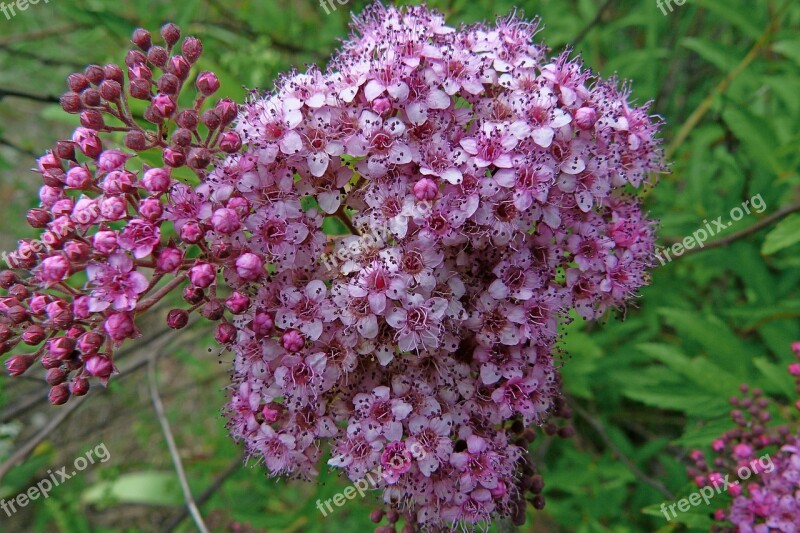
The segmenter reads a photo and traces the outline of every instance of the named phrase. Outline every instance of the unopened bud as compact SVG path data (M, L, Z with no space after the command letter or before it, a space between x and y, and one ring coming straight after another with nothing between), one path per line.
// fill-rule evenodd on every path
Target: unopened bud
M160 33L168 47L172 47L177 43L181 36L181 32L178 26L172 23L166 23L161 29Z
M151 47L152 43L151 34L146 30L142 28L137 28L133 33L132 38L132 42L141 49L146 52Z
M188 323L189 319L189 313L182 309L173 309L168 313L167 320L167 324L169 328L174 329L181 329L185 327Z
M16 355L7 360L5 364L7 370L10 375L15 377L23 374L34 363L35 359L33 355L27 355L19 354L21 355Z
M48 399L52 405L61 405L67 402L70 396L70 393L68 385L62 383L62 384L52 387L48 395Z

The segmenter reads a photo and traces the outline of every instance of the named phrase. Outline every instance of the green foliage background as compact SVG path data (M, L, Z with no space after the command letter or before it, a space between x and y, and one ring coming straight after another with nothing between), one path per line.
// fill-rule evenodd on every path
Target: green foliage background
M564 384L575 413L576 437L566 442L542 436L530 448L545 477L548 505L543 512L531 513L525 531L627 532L708 529L710 511L726 501L723 496L668 523L657 509L662 502L693 492L684 474L688 450L705 446L727 427L727 400L744 381L793 402L796 393L784 370L792 358L789 343L800 338L800 215L793 214L723 246L687 255L654 270L651 284L622 316L612 316L602 325L571 324L564 338ZM654 0L431 0L453 23L491 19L517 9L544 19L543 39L557 52L570 44L597 73L632 81L632 98L639 102L654 100L654 109L666 122L663 134L672 163L671 172L646 194L646 206L661 223L662 244L681 239L759 194L768 208L737 221L725 234L740 232L779 210L797 210L800 193L800 6L796 0L691 0L664 15ZM161 531L180 512L181 495L164 441L150 404L142 359L157 349L162 394L195 495L223 481L201 508L211 527L218 531L343 532L367 530L371 498L352 501L324 520L314 503L342 490L346 482L323 469L319 485L268 480L259 468L237 468L238 449L229 441L218 411L224 401L227 356L218 352L208 328L194 327L176 338L160 334L161 322L146 324L146 346L129 349L120 366L133 369L104 392L91 395L80 409L2 481L0 497L10 498L95 445L105 443L113 459L94 466L11 518L0 512L0 531ZM66 75L88 63L121 62L128 36L137 25L155 29L169 19L204 41L206 53L200 67L217 71L227 95L240 100L248 88L269 88L275 76L293 66L325 61L339 38L345 37L349 9L359 11L366 2L353 0L329 15L313 0L53 1L35 4L8 20L0 13L0 248L10 250L18 237L33 235L24 222L24 211L36 204L37 176L28 171L36 154L70 132L76 121L47 100L62 93ZM46 392L41 381L0 379L0 462L6 459L58 411L40 402ZM191 532L191 520L184 520L176 529Z

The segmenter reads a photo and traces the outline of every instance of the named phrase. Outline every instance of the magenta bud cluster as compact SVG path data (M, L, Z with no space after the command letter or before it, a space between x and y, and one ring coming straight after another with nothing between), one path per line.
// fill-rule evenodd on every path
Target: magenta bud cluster
M203 45L193 37L184 38L178 55L172 49L180 40L180 29L168 24L162 31L164 46L156 45L149 32L137 28L131 40L138 49L128 51L124 65L88 66L83 72L70 75L61 101L64 111L80 115L80 125L69 140L59 141L52 150L38 160L37 171L45 182L39 192L40 206L31 210L26 217L31 226L42 231L40 239L20 241L18 248L7 255L8 270L0 272L0 285L6 292L0 299L0 353L17 352L5 361L9 374L19 376L38 363L45 368L51 403L63 404L72 396L86 395L91 377L105 384L116 371L113 354L122 341L139 336L135 317L149 309L186 280L197 286L212 287L217 275L217 257L188 259L189 243L167 236L173 233L173 220L180 207L171 204L171 192L182 183L172 175L176 167L186 166L202 183L212 162L242 147L240 137L228 127L236 117L238 106L226 99L206 105L206 99L220 88L214 72L200 72L194 88L188 84L191 67L199 60ZM167 320L170 327L185 327L189 313L217 300L214 290L203 292L178 317L171 313ZM164 165L152 168L139 161L138 154L148 150L163 154ZM212 224L197 222L190 243L201 243ZM183 110L177 105L180 95L188 90L197 93L192 107ZM147 101L144 117L134 117L129 104L132 98ZM110 133L123 131L125 147L110 146ZM232 308L241 312L242 300L237 298ZM142 118L153 126L145 127Z
M800 408L800 399L790 406L781 406L758 389L743 384L740 388L741 395L730 398L732 409L730 414L734 427L712 442L710 455L701 450L693 450L690 455L693 464L687 470L687 474L700 487L725 487L733 501L713 512L715 520L712 530L719 532L748 531L795 531L800 519L800 437L797 424L797 412ZM788 366L788 373L794 378L797 395L800 396L800 342L794 342L791 347L798 361ZM794 411L793 423L770 424L777 410Z

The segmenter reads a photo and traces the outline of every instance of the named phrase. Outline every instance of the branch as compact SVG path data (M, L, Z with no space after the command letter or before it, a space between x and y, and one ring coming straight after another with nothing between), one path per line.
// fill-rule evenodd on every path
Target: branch
M156 360L156 356L153 355L148 364L148 373L150 394L155 411L161 425L162 431L167 442L171 457L184 494L186 505L195 522L198 529L201 533L208 533L208 530L193 498L191 492L173 435L168 421L159 395L155 372Z
M242 456L234 460L224 471L219 474L209 486L197 499L197 505L202 506L218 491L229 478L242 469L242 463L244 459L244 454ZM165 531L174 531L190 513L188 507L184 507L179 514L169 521L164 528Z
M606 445L631 472L636 478L657 490L665 497L670 500L674 499L674 495L659 481L651 478L644 474L633 461L628 458L612 440L606 431L602 423L593 417L579 406L571 401L571 407L594 428Z
M33 31L28 33L15 34L3 37L0 37L0 46L3 46L20 42L36 40L40 40L51 37L58 36L70 33L83 27L83 25L77 24L73 24L71 25L59 28L51 28Z
M726 246L735 241L748 236L760 230L776 221L796 212L800 211L800 202L798 202L784 207L772 214L766 217L749 227L734 233L726 237L721 238L704 245L702 248L694 248L688 249L679 257L683 257L706 250Z
M792 0L788 0L770 22L762 34L747 54L734 69L730 71L726 77L721 80L692 113L683 125L665 151L665 160L671 160L677 150L710 109L716 96L725 92L729 86L755 59L768 42L779 26L780 17L784 10L788 7Z
M13 97L25 99L43 103L60 103L60 98L53 96L41 96L13 90L0 88L0 100L6 97Z
M42 441L62 424L73 413L84 404L83 397L73 398L68 405L60 409L57 415L50 420L43 428L21 447L14 452L11 457L0 466L0 481L2 481L6 474L17 464L25 460L28 456Z

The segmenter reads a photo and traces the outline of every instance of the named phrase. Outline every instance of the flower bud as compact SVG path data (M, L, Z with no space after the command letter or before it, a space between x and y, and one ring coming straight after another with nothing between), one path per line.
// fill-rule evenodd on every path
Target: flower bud
M90 86L89 81L84 74L80 73L72 73L67 78L67 83L70 90L77 93L81 92Z
M213 321L221 319L224 315L224 307L220 301L216 299L214 299L207 302L200 310L201 315L207 319Z
M175 24L171 23L166 23L161 29L160 33L168 47L172 47L177 43L181 36L181 32L179 28Z
M182 309L173 309L168 313L167 320L167 324L169 328L174 329L181 329L185 327L188 323L189 319L189 313Z
M142 186L152 195L159 195L168 191L171 183L171 170L167 168L151 168L145 172L141 182Z
M589 130L594 126L597 120L597 113L593 108L587 107L580 107L575 113L575 122L578 127L583 130Z
M188 303L194 305L199 303L204 300L205 294L201 288L188 286L184 288L183 295L184 300Z
M162 203L158 199L150 197L144 200L140 203L138 213L145 219L151 222L155 222L161 218L163 211Z
M148 50L147 57L148 61L153 65L159 68L163 68L168 60L169 55L166 49L160 46L153 46Z
M81 93L81 101L84 106L89 107L99 107L102 103L102 97L98 89L90 88Z
M225 98L217 103L214 109L215 114L219 117L223 125L228 125L238 116L238 106L229 98Z
M85 368L90 375L101 378L106 378L110 376L114 369L112 361L104 355L99 354L90 356L86 361Z
M36 324L31 324L25 331L22 335L22 340L26 345L34 346L39 344L44 341L46 337L46 333L44 329L40 326Z
M245 281L254 281L260 278L263 273L263 260L257 255L248 252L241 255L235 262L236 270L237 274Z
M128 68L128 75L131 80L144 80L150 82L152 78L152 71L144 64L138 64Z
M73 313L68 303L62 300L58 299L48 303L45 307L45 313L49 324L60 329L66 329L73 320Z
M61 405L65 403L69 400L70 394L68 385L62 383L51 388L51 389L48 395L48 399L52 405Z
M214 231L227 235L229 235L237 231L241 226L241 221L236 211L228 208L220 208L214 212L211 218L211 223Z
M118 245L116 232L109 230L103 230L96 233L93 238L93 246L94 250L104 255L109 255L117 249Z
M39 229L45 228L52 218L51 214L45 209L36 208L28 211L26 218L27 222L32 228Z
M282 335L281 342L282 346L288 351L294 353L299 352L305 345L305 341L301 333L296 330L288 330Z
M83 354L91 354L97 352L102 346L105 341L105 336L97 331L89 331L80 336L77 342L77 347Z
M120 343L127 338L132 338L138 334L138 331L131 316L126 313L116 313L109 316L104 323L104 328L109 337L116 343Z
M220 82L217 76L213 72L205 71L200 74L197 79L196 85L200 93L204 96L210 96L220 88Z
M170 117L176 111L176 104L172 97L164 93L160 93L155 97L153 98L152 103L153 108L161 117L166 118Z
M98 169L107 172L114 170L120 169L130 157L130 156L118 150L106 150L100 154L97 164Z
M234 210L239 216L243 218L249 215L250 209L250 205L247 199L243 197L234 197L229 199L227 203L227 207Z
M211 162L212 158L212 155L210 151L204 148L191 148L187 160L187 165L191 168L201 170L207 168Z
M201 55L203 51L203 47L201 42L199 39L192 37L188 37L182 42L181 50L185 58L191 63L195 63Z
M64 360L70 357L76 346L76 342L74 339L67 337L56 337L49 340L47 344L47 350L49 354L58 359Z
M191 109L187 109L182 111L177 115L175 120L178 126L187 130L194 131L197 127L199 123L199 116L196 110Z
M70 390L73 396L83 396L88 393L90 387L89 382L86 378L77 375L69 385Z
M219 142L219 148L223 151L230 154L233 153L238 152L242 145L241 137L235 132L231 131L227 131L221 135Z
M96 132L84 127L78 127L73 134L72 139L79 147L85 155L91 158L96 158L102 151L102 143L96 133Z
M22 375L34 362L36 358L32 355L27 355L19 354L21 355L16 355L8 359L5 364L7 370L10 375L16 377Z
M250 307L250 298L243 294L235 290L225 301L225 306L232 314L237 315L244 313Z
M59 158L71 161L75 161L75 148L73 143L69 141L57 141L54 148L53 153Z
M67 92L62 95L60 99L60 103L63 110L68 113L73 114L79 113L83 109L83 105L82 100L79 94L74 92Z
M82 112L80 115L80 121L81 125L89 129L97 131L103 129L105 125L102 113L96 110L91 109Z
M137 151L145 151L147 144L147 140L145 135L143 132L136 130L132 130L125 135L124 142L125 147L132 150Z
M163 153L163 159L165 164L170 167L175 168L182 167L186 162L186 158L183 152L170 148L166 148Z
M183 81L187 79L191 69L189 62L184 57L179 55L176 55L170 58L166 66L166 71L176 76Z
M106 80L101 83L99 88L102 98L108 101L112 102L116 101L120 98L122 90L120 83L114 80Z
M231 324L227 322L223 322L217 326L215 333L215 340L221 344L227 344L234 341L236 338L237 331L235 327Z
M42 367L47 370L54 368L61 367L63 363L62 361L52 356L51 354L46 353L41 356L40 361Z
M63 250L66 257L71 263L79 265L84 263L90 258L90 248L85 242L81 241L71 240L65 244Z
M165 247L159 253L156 262L156 271L163 273L174 272L182 265L183 255L181 251L173 247Z
M66 279L70 273L70 265L66 258L61 255L54 255L43 260L38 271L38 279L48 287L56 284Z
M15 272L8 270L0 272L0 286L4 289L10 288L13 284L18 282L19 278Z
M422 178L414 184L413 190L415 197L420 201L430 201L436 198L438 192L438 188L435 182L429 178Z
M147 61L146 56L142 51L136 50L131 50L127 52L125 59L125 64L130 68L134 67L138 65L144 65Z
M130 96L136 99L149 101L151 97L151 86L149 80L139 79L132 79L129 84L128 89Z
M104 73L102 68L98 65L88 65L84 71L84 75L88 81L92 84L97 85L103 81L104 77Z
M188 129L184 128L179 128L174 131L172 135L171 140L174 145L178 147L185 148L191 145L193 138L192 131Z
M180 79L176 76L170 73L165 73L158 79L158 88L159 92L174 97L176 97L179 91L180 91L181 83Z
M115 82L121 86L124 84L124 73L121 67L115 64L107 64L104 68L104 75L106 80Z
M213 130L219 127L221 123L219 116L212 110L206 110L201 116L200 120L208 129Z
M67 375L66 371L59 367L51 368L46 372L45 380L49 385L53 386L58 385L62 383L66 380Z
M195 244L204 238L205 232L198 222L188 222L182 226L179 232L179 235L182 241L191 244Z
M151 35L148 31L142 28L137 28L133 33L131 41L142 50L146 52L150 48L152 44Z
M124 218L127 213L127 205L124 198L117 196L113 196L111 197L107 197L102 200L100 204L100 212L103 217L111 221L115 221Z
M65 183L67 187L78 189L88 189L92 184L92 175L84 166L77 166L70 169L66 174L65 179Z
M206 288L213 284L216 279L216 272L214 267L208 263L198 263L189 270L189 279L192 284L193 285L200 288Z

